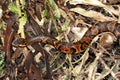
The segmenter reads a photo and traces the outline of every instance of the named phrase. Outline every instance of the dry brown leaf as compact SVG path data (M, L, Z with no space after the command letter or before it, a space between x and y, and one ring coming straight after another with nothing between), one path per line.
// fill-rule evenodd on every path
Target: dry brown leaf
M74 34L74 42L76 42L82 38L88 29L87 27L72 27L71 30Z
M75 4L73 5L80 4L92 5L97 6L104 7L106 6L99 1L97 0L70 0L70 4Z
M73 5L80 4L91 5L101 7L103 8L112 15L113 14L117 15L118 17L119 15L119 10L115 10L112 6L108 5L106 5L97 0L70 0L70 4L75 4Z
M77 8L73 8L69 10L72 11L73 11L80 14L84 16L93 18L99 21L103 21L101 22L106 21L116 21L116 18L109 17L105 16L102 14L98 12L90 10L88 11L82 8L78 7Z

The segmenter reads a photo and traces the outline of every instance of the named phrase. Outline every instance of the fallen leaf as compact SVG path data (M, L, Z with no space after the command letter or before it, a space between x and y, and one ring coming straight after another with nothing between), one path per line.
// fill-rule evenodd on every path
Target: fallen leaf
M99 21L103 21L101 22L106 21L116 21L116 19L111 17L104 16L104 15L98 12L91 10L89 10L89 11L79 7L75 8L70 9L70 11L73 11L80 14L84 16L93 18Z

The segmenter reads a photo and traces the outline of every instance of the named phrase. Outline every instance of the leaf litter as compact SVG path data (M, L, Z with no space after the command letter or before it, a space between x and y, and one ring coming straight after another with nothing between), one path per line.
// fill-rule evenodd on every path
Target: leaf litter
M93 40L91 44L85 52L80 54L64 54L56 50L55 50L53 46L37 42L33 44L26 47L16 47L12 45L17 38L19 43L23 42L18 38L23 38L28 39L33 38L37 36L48 36L53 37L63 42L75 42L79 41L88 29L94 25L100 22L111 21L115 21L120 22L119 14L120 14L119 0L113 1L115 0L30 0L24 1L18 0L10 1L2 0L0 3L0 51L1 55L5 54L4 63L2 58L0 62L0 71L4 71L0 75L0 79L5 80L9 79L10 80L47 80L45 79L52 80L113 80L111 79L120 80L119 72L120 68L120 64L119 59L120 55L119 46L116 50L112 48L115 37L108 33L103 33L96 36ZM109 41L110 38L113 41ZM108 45L112 45L109 48ZM106 44L107 46L108 48L106 48Z

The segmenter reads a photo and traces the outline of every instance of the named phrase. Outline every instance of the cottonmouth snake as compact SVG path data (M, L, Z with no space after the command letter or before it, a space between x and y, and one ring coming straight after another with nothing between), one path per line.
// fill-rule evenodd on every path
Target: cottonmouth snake
M26 41L23 41L23 43L16 43L16 41L12 43L14 44L12 45L19 46L25 46L30 45L36 42L40 42L45 44L49 44L53 46L55 46L53 47L61 52L69 54L75 53L79 53L82 52L87 49L89 45L95 36L103 32L111 32L115 35L118 40L120 39L120 24L116 22L104 22L102 23L98 23L97 25L93 26L90 28L88 30L80 41L73 43L65 43L61 42L56 39L46 36L38 36L33 38Z

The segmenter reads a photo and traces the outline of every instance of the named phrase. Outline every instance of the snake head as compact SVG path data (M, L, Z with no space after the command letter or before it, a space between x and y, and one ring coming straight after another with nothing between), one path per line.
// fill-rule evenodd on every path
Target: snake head
M25 39L21 38L17 38L19 39L15 39L12 43L13 46L18 47L25 47L26 46L25 43Z

